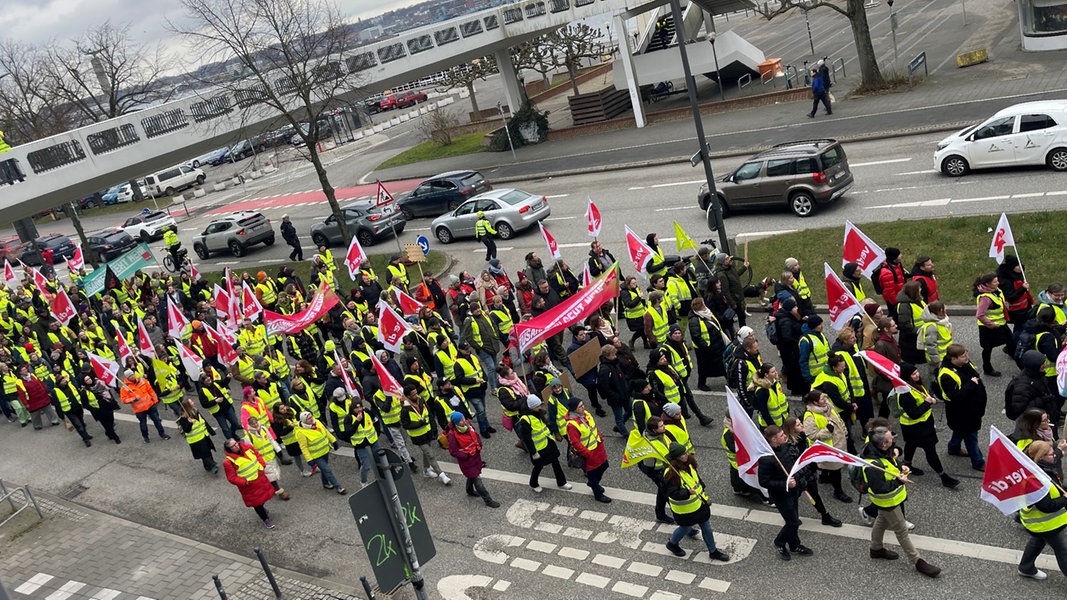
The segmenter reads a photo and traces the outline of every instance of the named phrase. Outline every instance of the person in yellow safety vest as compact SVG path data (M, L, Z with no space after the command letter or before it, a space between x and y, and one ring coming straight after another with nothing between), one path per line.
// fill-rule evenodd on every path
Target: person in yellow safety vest
M985 460L978 442L978 433L982 428L982 419L985 413L988 397L986 388L965 347L959 344L951 344L946 350L938 374L938 381L941 398L945 401L945 411L946 423L952 434L947 444L947 451L950 456L969 456L973 469L983 472L985 468ZM962 444L966 446L966 450L961 449Z
M717 548L711 523L710 499L705 491L705 486L698 473L696 459L688 454L684 446L673 442L668 448L669 467L664 474L664 488L669 500L672 512L678 526L670 537L666 545L667 549L677 557L684 557L687 552L678 545L687 536L695 536L698 526L709 554L710 559L726 563L731 559L726 553Z
M807 284L801 271L801 264L797 259L790 257L785 260L785 268L793 274L794 278L794 282L793 286L799 300L798 305L798 309L801 315L810 315L814 314L814 309L811 297L811 289Z
M529 484L534 493L544 492L539 482L539 476L545 466L551 466L554 474L557 486L562 489L568 490L574 487L568 482L559 460L560 452L547 424L556 418L546 415L544 403L537 395L529 394L525 403L526 407L522 415L515 424L515 431L531 459L532 469Z
M321 419L317 400L304 380L304 379L298 376L292 380L292 391L286 403L298 414L305 411L311 412L317 418Z
M242 323L242 327L237 336L239 344L246 349L249 355L262 355L266 349L268 341L266 335L265 328L256 325L249 319L244 319Z
M937 300L924 307L921 313L921 322L918 326L917 335L917 349L923 353L926 362L922 364L921 374L935 395L939 395L937 384L937 374L946 350L952 342L952 325L949 320L946 307L942 301Z
M811 315L801 327L802 335L798 342L799 362L801 373L805 381L811 385L826 363L830 348L828 341L822 332L824 327L823 319L817 315Z
M433 447L437 441L437 429L429 410L429 406L419 397L418 391L414 386L408 385L404 388L404 398L401 405L401 425L407 433L412 443L418 450L421 457L425 477L439 480L443 485L447 486L451 484L450 478L443 472L434 455Z
M911 386L907 392L894 394L890 399L890 403L896 403L900 411L899 422L904 444L903 459L914 475L922 475L923 471L911 465L916 449L923 449L929 465L939 476L944 487L953 488L959 485L959 481L946 473L938 456L936 445L938 440L933 415L933 406L938 401L930 394L922 383L918 370L905 362L900 368L900 377Z
M1047 574L1036 567L1035 562L1046 545L1051 546L1061 570L1067 574L1067 494L1059 480L1059 470L1057 464L1057 453L1050 442L1039 440L1031 444L1025 452L1045 473L1052 481L1052 485L1042 498L1020 511L1020 521L1031 536L1023 552L1018 568L1018 573L1024 577L1040 580L1047 579Z
M97 378L84 374L79 389L83 406L89 410L93 417L103 428L107 437L116 444L121 444L121 440L117 434L114 427L115 420L114 413L120 406L114 402L111 390ZM30 418L27 413L26 418Z
M900 557L896 552L886 549L883 544L883 536L887 529L894 532L898 543L918 572L929 577L937 577L941 570L925 561L910 539L908 532L908 523L905 519L902 507L907 498L906 484L912 483L908 477L911 471L907 465L899 462L893 449L894 437L889 428L877 427L870 432L869 442L863 450L862 457L873 466L864 468L863 475L872 504L878 508L878 514L873 527L869 554L872 559L895 560Z
M508 337L514 325L514 321L508 308L505 304L502 296L499 294L493 297L491 307L489 311L489 316L496 329L498 337L502 346L507 346L508 341Z
M781 427L788 415L788 401L781 384L777 368L772 363L763 363L749 385L753 397L759 425L762 429L772 424Z
M406 293L410 285L406 267L401 262L403 257L399 255L392 255L390 261L387 265L387 277L389 282L393 282L398 277Z
M728 414L723 421L723 432L720 439L720 444L726 455L730 468L730 482L734 495L758 499L766 506L773 506L769 499L765 497L759 489L750 485L740 477L736 455L736 442L732 428L732 421Z
M1000 286L999 278L991 273L982 276L975 281L973 291L976 298L976 316L979 333L979 343L982 349L983 374L992 377L998 377L1002 374L994 368L991 361L992 349L1001 346L1006 346L1006 353L1011 357L1015 352L1015 341L1007 324L1006 301Z
M681 408L678 404L672 403L668 403L663 406L663 411L661 418L664 424L667 437L671 442L681 444L689 455L695 457L696 453L688 428L685 417L682 413Z
M176 226L172 225L164 228L163 239L166 250L171 256L175 268L180 268L182 264L180 255L181 243L176 232Z
M268 411L272 410L275 405L282 401L281 394L277 383L269 380L269 373L261 370L256 370L254 376L254 381L252 386L258 396L261 400Z
M644 348L650 348L649 343L645 335L644 317L647 310L647 303L636 277L628 276L625 281L620 293L620 300L622 308L622 317L626 320L628 328L633 334L629 342L630 346L634 346L637 340L641 338Z
M178 427L189 445L194 460L200 460L205 471L216 474L220 471L213 455L215 448L211 439L215 432L196 408L192 399L181 401L180 408L181 413L177 421Z
M461 341L457 345L458 354L454 366L454 373L453 382L462 393L473 410L478 423L481 437L488 440L497 430L489 424L485 408L485 398L487 386L495 377L495 370L490 378L483 363L474 353L472 348L465 342Z
M1036 314L1046 307L1050 307L1055 313L1055 322L1059 325L1067 325L1067 308L1064 304L1064 300L1067 295L1067 287L1063 283L1055 282L1048 285L1045 290L1040 291L1037 295L1037 306L1034 313Z
M349 442L349 435L345 428L345 417L350 412L352 401L349 397L343 385L334 389L328 402L327 407L329 423L338 439L345 442Z
M612 499L605 494L605 490L600 483L604 474L608 467L608 459L606 448L593 416L586 411L583 401L577 398L571 398L567 403L566 428L568 441L571 447L582 459L582 467L587 479L587 485L593 493L595 500L602 503L611 503Z
M325 265L329 273L333 273L338 268L334 260L332 253L326 245L319 245L316 257L321 263Z
M643 318L645 338L650 347L656 347L665 342L669 331L670 322L667 308L664 303L664 292L657 290L649 293L649 302Z
M345 430L350 435L348 440L354 448L355 455L359 463L361 488L369 484L369 475L376 462L377 453L381 448L379 441L381 423L364 406L362 400L354 399L349 406L349 412L345 417Z
M182 416L180 402L183 396L183 391L179 383L179 369L169 360L169 356L163 359L155 358L151 359L157 387L159 391L160 400L175 413L176 417Z
M851 395L851 388L845 372L847 365L844 358L839 354L831 354L827 360L827 364L822 368L812 383L812 391L817 390L827 395L830 400L835 411L839 414L849 430L849 438L851 442L851 425L855 418L856 411L858 407ZM854 447L850 442L848 451L855 453Z
M301 473L303 477L309 477L313 474L311 469L304 460L296 435L296 430L299 426L298 413L286 401L276 405L272 411L273 421L270 428L274 433L276 438L283 446L297 468Z
M804 436L811 442L818 441L840 450L846 450L846 438L848 430L837 411L832 408L827 395L814 389L805 396L805 411L802 419ZM821 482L832 484L834 498L842 502L848 503L852 502L852 498L846 494L842 486L842 476L843 464L834 462L823 462L818 464Z
M81 393L72 383L67 373L61 373L58 377L53 393L60 418L70 423L74 430L78 433L86 447L90 447L92 437L86 430L84 419L84 412L81 400Z
M260 426L258 421L253 420L249 422L249 428L246 432L248 440L264 460L264 472L268 480L275 489L275 493L281 500L285 501L289 500L289 495L280 483L280 468L277 461L284 456L282 446L277 441L272 428ZM290 460L281 464L292 464L292 460Z
M309 412L305 411L300 414L300 426L296 430L296 435L303 457L307 463L318 470L323 488L329 490L334 490L339 494L343 495L347 493L346 489L338 482L329 464L329 458L330 450L336 446L336 437L317 419Z
M435 369L438 381L451 380L455 377L454 366L455 362L458 357L458 353L448 336L441 336L436 343L437 349L435 353Z
M852 293L856 300L861 303L867 297L862 285L863 271L856 262L847 262L842 269L842 276L841 280L847 290Z
M493 237L498 232L494 229L483 211L478 211L475 226L475 238L486 246L486 254L485 261L487 262L493 259L497 258L497 250Z
M371 401L379 414L383 428L383 432L390 441L392 445L409 466L412 473L417 473L417 467L407 447L402 430L401 421L402 404L400 399L391 395L387 395L380 389L376 389L371 395Z
M845 360L845 369L843 375L847 381L852 400L856 407L856 419L861 425L861 430L866 431L866 423L875 415L871 389L868 381L865 361L855 353L860 350L856 331L850 327L845 327L839 333L835 342L831 347L831 353L840 356Z
M459 412L467 419L473 419L473 412L463 393L449 381L442 381L436 394L431 391L432 397L428 402L431 413L443 431L447 429L450 423L449 419L453 412Z
M688 347L685 342L683 329L677 324L671 324L666 342L660 348L667 353L672 369L675 371L680 388L682 406L691 410L702 426L708 426L713 422L712 418L704 414L694 398L688 382L689 376L692 371L692 362Z
M259 420L261 427L269 427L272 414L266 407L262 400L251 386L245 386L242 391L242 400L240 421L244 430L247 431L249 420Z
M273 311L277 311L277 291L274 284L268 277L265 271L259 271L257 274L257 282L255 286L255 294L261 305L266 309Z
M264 504L274 497L275 490L264 474L264 462L252 445L240 442L234 439L227 439L224 444L225 451L223 464L227 480L232 484L237 487L246 506L252 508L260 518L267 529L273 529L275 526Z
M653 233L649 233L646 237L646 244L652 251L652 256L645 267L650 279L657 275L665 275L668 267L664 254L658 243L659 239L657 234Z

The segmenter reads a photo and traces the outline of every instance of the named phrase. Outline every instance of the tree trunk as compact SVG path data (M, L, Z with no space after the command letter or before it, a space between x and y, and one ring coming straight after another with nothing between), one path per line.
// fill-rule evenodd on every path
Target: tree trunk
M466 85L468 91L472 110L472 112L475 116L476 120L481 120L480 110L477 101L475 94L474 84L473 80Z
M579 95L579 89L578 85L577 80L578 73L574 61L568 61L567 66L568 71L570 79L572 90L575 96Z
M313 165L321 187L328 202L332 213L338 223L339 227L346 249L351 240L347 223L341 210L337 200L334 187L330 184L327 172L321 160L321 157L318 151L317 141L308 135L306 139L307 143L306 146L308 150L308 159Z
M88 242L75 204L72 202L68 204L69 215L83 249L83 258L90 258L89 262L95 269L98 265L96 261L99 259L95 252L89 252L90 247ZM94 255L91 257L88 255Z
M865 87L880 86L884 85L885 81L879 69L877 58L874 52L869 26L865 10L863 6L865 0L848 0L849 19L857 52L859 65L861 73L861 86Z

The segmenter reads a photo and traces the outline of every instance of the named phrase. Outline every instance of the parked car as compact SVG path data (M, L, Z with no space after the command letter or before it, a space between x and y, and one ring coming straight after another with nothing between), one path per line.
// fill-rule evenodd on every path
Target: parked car
M112 205L118 203L118 196L120 191L124 186L128 186L128 184L120 184L110 188L101 194L101 201L106 205Z
M136 198L132 187L128 183L121 187L117 197L117 203L124 203L133 202ZM144 191L146 188L144 180L137 180L138 187L141 191L142 200L145 195Z
M374 114L382 111L381 102L383 100L383 96L380 95L368 98L363 101L364 108L368 114Z
M431 230L437 239L446 244L460 237L473 237L478 212L484 212L496 231L499 238L506 240L512 238L516 233L532 226L551 215L551 208L546 197L534 195L517 189L505 188L490 191L476 196L461 205L453 211L437 218L431 223Z
M835 139L814 139L779 144L748 159L735 170L717 182L717 196L725 216L729 212L745 209L788 206L799 217L811 216L817 206L834 202L853 187L854 179L849 167L845 150ZM698 192L698 204L702 211L708 209L710 198L707 183Z
M30 242L22 242L18 236L13 236L0 240L0 264L5 259L11 263L16 264L25 251L32 245Z
M102 195L99 191L83 197L74 202L76 206L79 210L84 210L94 208L103 205Z
M218 150L212 157L209 163L212 166L218 166L230 161L230 147L226 147Z
M227 148L219 148L203 154L183 164L191 168L199 168L208 165L217 165L224 161L226 153L230 150Z
M155 239L161 239L165 227L172 226L176 227L176 222L167 212L145 208L142 212L125 220L120 229L131 237L147 243Z
M972 169L1009 166L1044 165L1055 171L1067 171L1067 100L1051 100L1018 104L999 111L983 122L955 133L939 142L934 157L934 168L951 177L965 176Z
M193 251L202 259L206 259L213 253L227 251L237 258L243 256L249 247L259 243L271 246L275 241L275 233L270 221L262 213L254 211L241 211L212 220L200 235L195 237L193 243Z
M341 208L345 218L350 235L356 237L363 246L371 246L381 240L392 236L394 229L397 235L403 232L406 222L401 212L391 205L376 208L374 199L360 199ZM331 214L324 221L312 225L311 232L313 242L316 246L321 245L333 246L344 245L349 243L342 237L340 227L335 216Z
M284 145L289 143L292 137L295 133L295 128L290 124L267 133L262 136L262 142L264 146L270 148Z
M332 126L329 119L321 118L317 120L318 126L318 140L326 139L332 135ZM294 146L300 146L304 144L304 141L301 135L294 133L289 142ZM300 129L304 134L308 133L308 123L301 123Z
M53 262L56 263L65 261L74 255L76 249L73 243L69 237L65 235L52 233L39 238L28 248L24 251L21 260L24 264L32 266L41 266L44 264L41 253L45 248L51 248L53 252Z
M87 235L88 250L96 253L102 261L107 262L112 260L131 250L137 246L137 241L123 230L116 228L111 228Z
M172 196L177 192L191 187L195 185L202 185L207 178L201 169L180 165L150 175L145 178L146 189L158 196Z
M265 146L259 136L255 136L242 140L230 147L229 155L234 160L240 160L261 153L265 150Z
M430 178L422 182L412 191L397 198L397 205L407 220L423 216L437 216L454 209L473 196L491 190L492 186L476 171L467 170L443 173Z
M393 109L400 109L409 107L428 100L427 95L419 91L407 91L388 95L383 98L379 104L382 111Z

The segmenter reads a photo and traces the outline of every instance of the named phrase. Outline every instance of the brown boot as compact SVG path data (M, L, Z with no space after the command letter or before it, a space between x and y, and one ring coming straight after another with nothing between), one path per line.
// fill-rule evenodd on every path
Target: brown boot
M282 500L284 501L288 501L290 499L290 495L284 489L280 489L276 491L276 495Z
M915 562L915 567L918 572L930 578L936 578L941 573L941 569L928 563L924 559L920 559Z

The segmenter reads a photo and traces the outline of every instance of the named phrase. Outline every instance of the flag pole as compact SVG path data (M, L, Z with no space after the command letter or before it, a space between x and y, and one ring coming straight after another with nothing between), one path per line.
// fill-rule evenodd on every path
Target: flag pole
M1019 254L1017 245L1012 244L1015 251L1016 257L1019 262L1021 273L1025 283L1027 280L1025 273L1025 269L1024 269L1020 254Z

